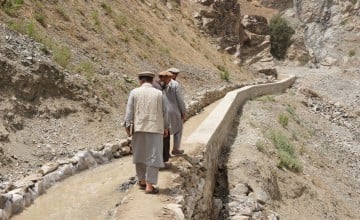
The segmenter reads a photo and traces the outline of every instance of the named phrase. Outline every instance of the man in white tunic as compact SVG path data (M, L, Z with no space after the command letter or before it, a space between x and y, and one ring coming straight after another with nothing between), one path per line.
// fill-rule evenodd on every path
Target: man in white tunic
M125 128L128 136L132 136L133 157L133 161L136 167L136 173L139 182L140 188L145 189L145 193L152 194L158 193L158 190L153 185L157 185L159 168L164 167L163 158L163 136L168 136L168 126L163 99L162 92L156 89L151 85L155 74L148 72L142 72L138 74L140 87L134 89L130 92L126 110L125 121Z

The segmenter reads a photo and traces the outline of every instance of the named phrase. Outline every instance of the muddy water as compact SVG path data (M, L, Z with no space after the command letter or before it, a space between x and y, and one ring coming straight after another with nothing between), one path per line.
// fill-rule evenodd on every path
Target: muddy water
M126 157L108 164L103 165L90 170L85 171L68 178L52 187L43 195L36 199L34 204L18 215L12 217L12 220L68 220L73 219L102 220L111 218L111 212L115 209L116 204L120 202L124 194L120 189L121 184L127 181L129 177L134 176L132 164L131 157Z
M102 220L111 219L117 204L121 202L126 193L120 190L122 183L126 183L130 177L135 176L135 170L132 161L132 157L125 157L107 164L85 171L68 178L48 189L46 193L35 200L35 203L18 215L12 217L12 220ZM186 139L200 124L216 106L218 102L215 102L207 107L199 114L189 119L185 124L183 139Z

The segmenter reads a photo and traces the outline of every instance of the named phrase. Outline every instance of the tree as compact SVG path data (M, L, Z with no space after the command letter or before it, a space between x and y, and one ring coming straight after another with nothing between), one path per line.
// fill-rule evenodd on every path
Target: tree
M277 14L270 20L269 29L271 40L271 49L270 51L273 56L278 59L282 59L285 57L287 49L291 45L292 41L291 40L291 36L295 33L294 29L290 26L289 25L287 21L278 14Z

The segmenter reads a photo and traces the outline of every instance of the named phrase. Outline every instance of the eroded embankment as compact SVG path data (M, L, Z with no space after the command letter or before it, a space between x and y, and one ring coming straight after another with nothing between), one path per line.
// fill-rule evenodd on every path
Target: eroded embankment
M243 88L229 92L222 100L213 111L202 123L192 135L185 141L185 145L190 146L196 146L202 150L201 154L194 152L192 156L190 152L189 166L184 180L183 191L186 196L184 200L183 209L185 213L186 219L218 219L216 211L216 204L219 200L214 200L213 195L216 183L215 179L219 168L219 160L223 147L228 139L230 130L234 125L234 121L240 108L247 100L261 95L278 93L283 91L294 83L296 77L289 77L289 78L273 83L243 87ZM256 208L256 204L244 203L252 206L248 208Z

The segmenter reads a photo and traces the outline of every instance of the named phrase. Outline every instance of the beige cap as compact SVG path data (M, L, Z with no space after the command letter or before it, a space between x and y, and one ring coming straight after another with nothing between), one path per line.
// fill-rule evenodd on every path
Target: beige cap
M141 76L146 76L154 78L155 76L155 74L149 71L144 71L142 72L141 72L137 74L139 78Z
M173 74L171 72L167 71L163 71L158 74L160 76L172 76Z
M176 68L173 67L166 70L167 71L168 71L174 74L176 74L180 73L180 70Z

